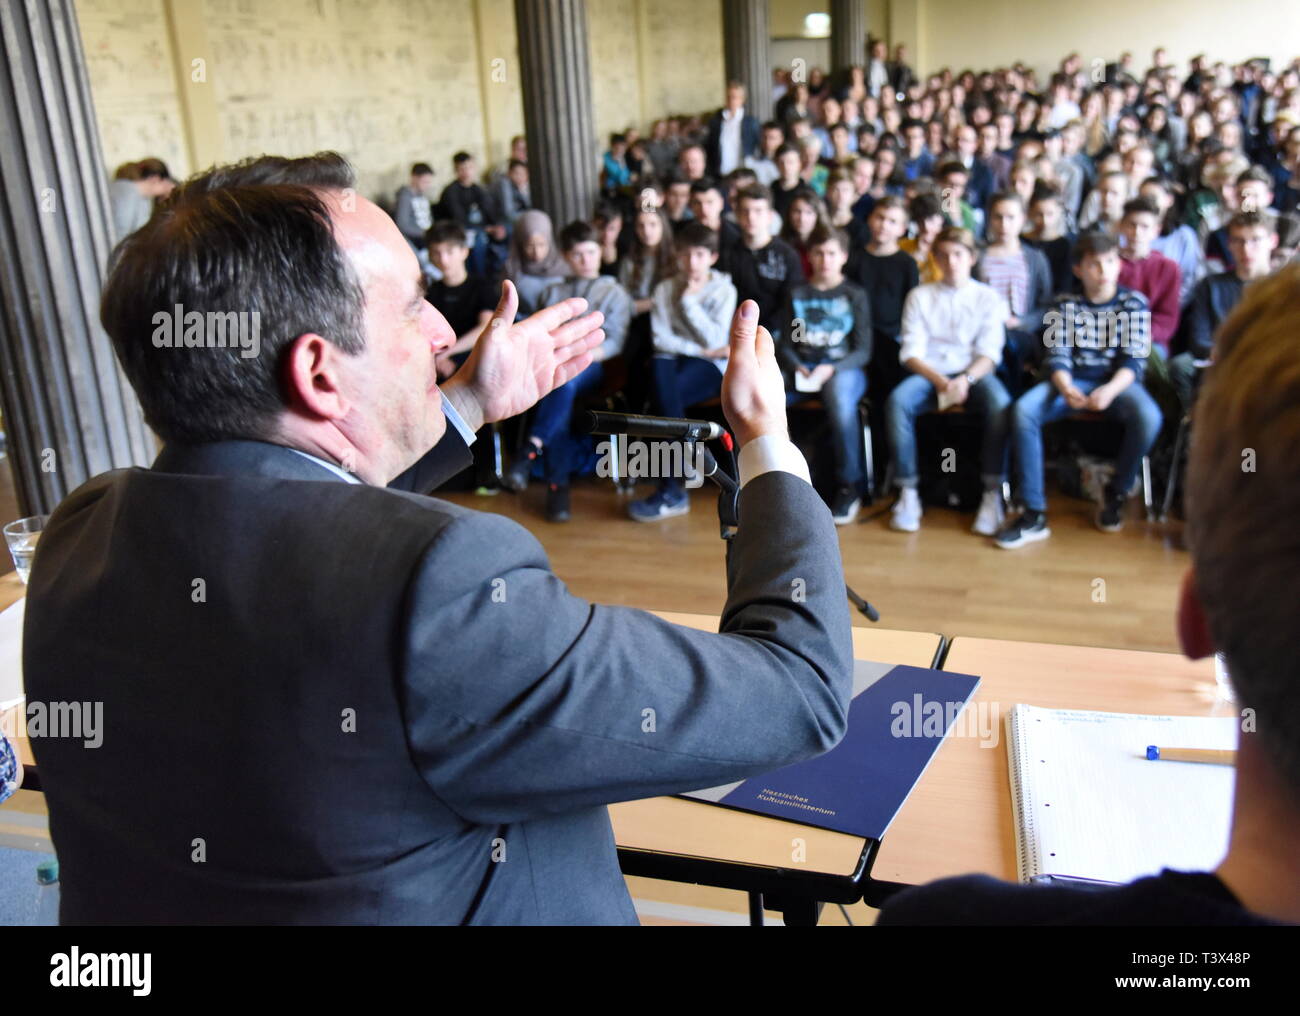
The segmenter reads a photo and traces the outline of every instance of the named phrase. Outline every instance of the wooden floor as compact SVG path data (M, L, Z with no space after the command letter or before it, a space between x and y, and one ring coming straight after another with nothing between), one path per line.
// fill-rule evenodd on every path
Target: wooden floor
M999 550L990 540L968 532L973 517L927 507L920 533L904 534L889 530L887 503L878 503L854 525L838 530L847 581L880 610L882 626L947 634L1175 652L1174 613L1180 579L1188 565L1180 523L1146 523L1139 500L1131 502L1124 530L1116 534L1101 533L1092 524L1092 504L1056 495L1049 502L1050 539L1012 551ZM724 601L723 547L718 535L715 494L708 487L694 491L688 516L647 524L632 523L608 481L589 480L574 484L572 522L552 525L542 515L544 488L536 482L525 495L478 496L472 493L444 495L457 503L511 517L529 529L545 547L553 568L574 594L594 601L672 611L719 613ZM870 623L855 613L855 623Z

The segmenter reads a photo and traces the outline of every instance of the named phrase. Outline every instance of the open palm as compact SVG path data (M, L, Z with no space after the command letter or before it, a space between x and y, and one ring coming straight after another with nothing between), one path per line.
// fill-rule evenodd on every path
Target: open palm
M603 314L596 312L580 317L588 306L582 298L571 298L544 309L519 322L514 321L518 307L518 295L512 282L505 280L497 308L461 371L483 410L485 423L503 420L526 411L546 395L574 377L591 364L593 351L604 341Z

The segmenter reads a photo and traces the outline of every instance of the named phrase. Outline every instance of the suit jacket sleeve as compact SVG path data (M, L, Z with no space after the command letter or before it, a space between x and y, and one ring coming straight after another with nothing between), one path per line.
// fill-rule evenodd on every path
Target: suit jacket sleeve
M852 677L851 635L836 534L828 510L809 484L792 474L774 470L751 479L740 494L740 525L727 564L729 592L717 634L680 627L638 610L593 604L572 595L550 569L541 545L516 523L494 514L461 515L436 535L414 573L402 629L407 664L401 682L410 752L433 794L468 822L489 823L518 821L620 801L703 788L752 776L825 752L845 733Z
M419 494L428 494L473 463L473 454L456 427L449 422L444 435L432 449L413 466L390 483L388 488Z

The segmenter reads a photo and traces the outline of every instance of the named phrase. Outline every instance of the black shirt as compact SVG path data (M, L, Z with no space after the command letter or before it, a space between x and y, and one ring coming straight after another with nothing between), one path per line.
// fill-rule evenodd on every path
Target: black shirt
M484 278L471 275L460 285L453 288L441 280L430 283L426 292L426 298L446 319L458 337L473 329L478 323L481 312L495 310L498 295L491 284Z
M908 294L919 283L919 271L915 260L902 250L883 256L870 254L865 248L856 248L845 271L845 276L866 291L871 309L874 329L878 336L897 337L901 329L901 319L904 302Z
M878 925L1150 926L1271 926L1279 923L1246 910L1217 875L1200 872L1165 871L1121 886L1079 887L1060 885L1017 885L981 875L950 878L903 891L883 904Z
M731 276L737 291L738 303L748 299L754 300L759 306L759 323L773 332L781 322L781 315L793 286L805 281L800 256L789 244L779 238L774 238L760 250L751 250L742 241L733 248L731 260Z

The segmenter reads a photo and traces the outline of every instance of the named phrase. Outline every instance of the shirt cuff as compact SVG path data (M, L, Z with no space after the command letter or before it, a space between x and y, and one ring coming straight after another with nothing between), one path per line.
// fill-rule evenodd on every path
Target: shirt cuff
M788 438L777 434L767 434L751 440L742 447L738 456L739 483L742 488L755 477L771 471L787 471L810 483L810 473L804 456Z
M444 397L442 401L442 408L447 419L460 433L467 446L472 445L476 439L476 435L461 417L450 400Z

